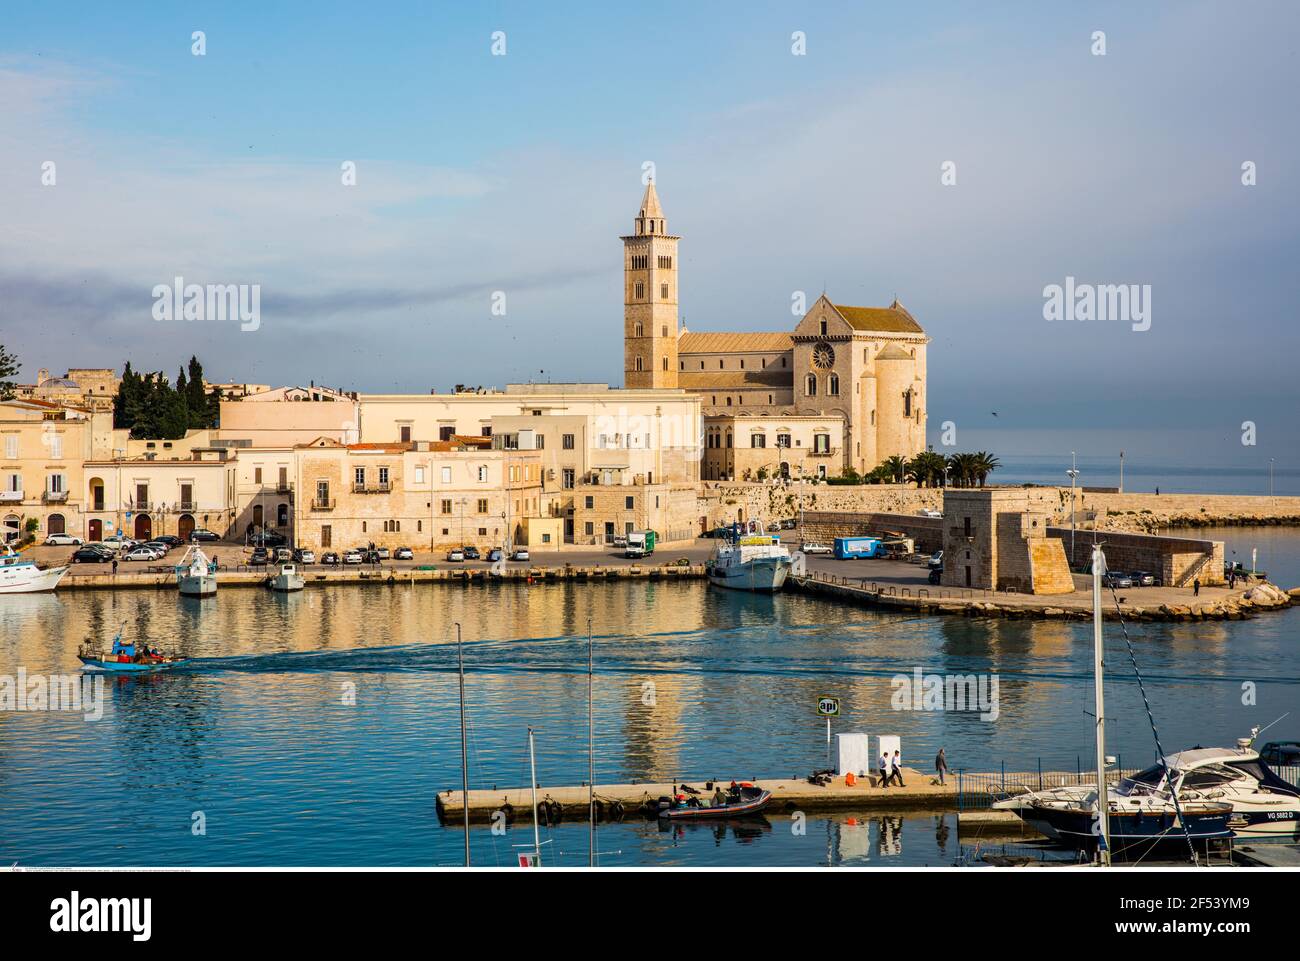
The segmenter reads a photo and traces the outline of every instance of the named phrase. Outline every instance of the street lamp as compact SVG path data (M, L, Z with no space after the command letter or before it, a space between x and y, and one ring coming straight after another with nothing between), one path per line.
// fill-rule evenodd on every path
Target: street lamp
M1123 478L1124 466L1124 452L1122 449L1119 453L1119 493L1123 494L1124 488L1124 482Z
M1071 562L1074 561L1076 526L1075 515L1075 485L1079 472L1077 468L1077 462L1076 453L1072 450L1072 467L1066 471L1071 481Z

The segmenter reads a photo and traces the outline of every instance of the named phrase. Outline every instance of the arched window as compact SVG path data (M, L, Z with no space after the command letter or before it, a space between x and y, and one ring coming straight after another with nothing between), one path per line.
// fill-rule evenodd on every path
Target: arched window
M829 375L827 385L827 391L828 395L835 396L839 395L839 383L838 376L833 373Z
M642 323L638 322L634 325L634 336L638 338L643 337L643 327Z
M637 357L635 360L635 370L638 372L642 371L643 367L642 357Z
M805 392L807 396L816 396L817 392L817 380L815 374L809 373L806 378Z

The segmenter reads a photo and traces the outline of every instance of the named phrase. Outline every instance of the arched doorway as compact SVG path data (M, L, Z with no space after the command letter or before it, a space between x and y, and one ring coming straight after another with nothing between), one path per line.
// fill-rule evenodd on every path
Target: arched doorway
M105 488L104 481L98 477L92 477L89 482L90 504L90 509L96 511L103 511L105 508Z
M785 480L790 480L790 462L782 461L779 468L781 478Z
M181 514L178 520L178 525L177 536L183 541L188 541L196 525L194 516L190 514Z
M18 540L21 534L21 519L16 515L11 514L6 516L3 521L2 535L4 543Z
M103 526L102 520L98 519L91 519L88 523L88 539L93 542L97 542L102 540Z
M264 516L264 510L262 504L257 504L253 506L252 517L252 528L259 529L263 526Z
M47 521L47 534L51 535L58 534L62 534L66 532L66 523L64 515L56 513L48 516Z
M146 514L137 514L134 523L134 538L137 540L151 540L152 532L151 518Z
M282 528L289 526L289 506L283 503L278 505L276 526Z

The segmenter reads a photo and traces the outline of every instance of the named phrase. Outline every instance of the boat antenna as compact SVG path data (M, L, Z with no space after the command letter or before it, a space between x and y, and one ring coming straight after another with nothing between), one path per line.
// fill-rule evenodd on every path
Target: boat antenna
M1262 728L1257 727L1252 728L1250 740L1248 746L1252 746L1257 737L1262 733L1286 718L1292 712L1287 712L1267 725Z

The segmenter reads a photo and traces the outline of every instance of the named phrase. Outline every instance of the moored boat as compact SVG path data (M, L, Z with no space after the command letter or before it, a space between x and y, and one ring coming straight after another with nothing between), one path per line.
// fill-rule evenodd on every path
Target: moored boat
M658 810L658 817L670 820L695 820L742 817L760 814L770 801L771 792L747 781L732 785L725 793L720 787L715 793L711 801L701 801L698 797L679 794Z
M280 572L273 577L268 578L267 584L271 590L278 592L290 592L303 590L305 586L305 580L293 564L286 564L281 566Z
M0 594L31 593L53 591L70 569L67 565L49 568L41 568L34 561L20 556L6 546L7 553L0 558Z
M731 528L707 565L707 573L711 582L727 588L760 592L773 592L781 590L793 564L793 559L788 549L782 545L778 536L765 533L759 528L750 532L738 524Z
M218 586L216 565L210 561L197 545L192 545L175 568L179 592L184 596L203 597L215 595Z

